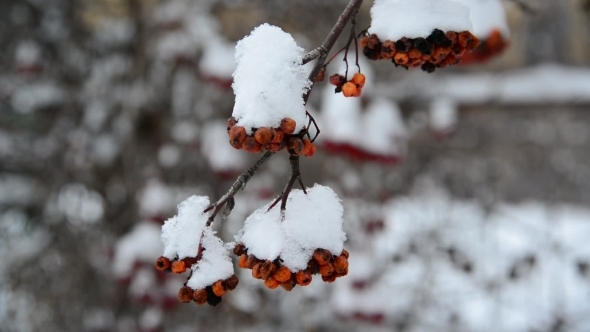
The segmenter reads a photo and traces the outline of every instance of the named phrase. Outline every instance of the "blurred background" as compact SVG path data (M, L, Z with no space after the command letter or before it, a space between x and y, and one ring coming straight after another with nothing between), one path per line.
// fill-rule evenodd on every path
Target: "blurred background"
M229 147L225 124L233 109L232 76L234 43L264 21L282 27L307 51L320 45L348 1L278 0L4 0L0 2L0 252L0 331L552 331L590 331L590 0L524 0L504 2L510 45L502 54L484 64L454 66L432 74L359 59L368 82L360 99L345 99L326 83L316 85L308 107L322 129L315 157L302 159L303 181L310 186L316 183L332 186L344 202L351 267L348 276L326 285L317 276L307 288L269 291L247 271L238 271L241 285L216 307L179 304L176 295L186 277L158 273L153 266L162 249L159 238L161 222L176 213L176 205L193 193L217 199L258 157ZM232 216L214 224L222 238L231 242L248 214L276 196L289 178L286 152L274 156L237 197ZM366 0L358 16L358 32L369 26L371 0ZM341 62L337 58L327 74L337 73Z

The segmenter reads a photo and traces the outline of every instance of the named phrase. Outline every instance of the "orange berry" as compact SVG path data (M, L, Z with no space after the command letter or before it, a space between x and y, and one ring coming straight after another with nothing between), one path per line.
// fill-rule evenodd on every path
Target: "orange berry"
M182 260L177 260L172 262L171 267L172 272L177 273L175 274L180 274L185 272L187 268L186 263Z
M254 135L255 139L259 144L264 145L268 143L271 139L272 138L272 134L270 130L266 127L262 127L257 130L256 131Z
M276 271L276 265L269 260L266 260L263 264L262 262L262 266L260 269L261 279L266 279L272 276Z
M321 249L316 249L313 255L314 260L321 266L330 263L332 256L329 250Z
M479 44L480 43L478 38L473 35L468 31L463 31L458 34L458 41L459 43L462 47L470 50L476 48Z
M330 263L327 264L319 266L319 273L323 276L328 276L334 273L334 266Z
M393 58L396 52L396 48L394 42L390 40L386 40L382 45L380 57L383 59L387 59L388 60Z
M296 121L292 119L288 118L283 118L280 124L280 128L284 133L289 135L291 134L295 131L296 125Z
M338 86L342 85L345 81L345 77L342 75L338 74L334 74L330 76L330 84L335 85L333 86Z
M337 275L335 274L331 274L326 276L322 275L322 280L325 282L331 283L335 281L337 277Z
M244 142L247 136L245 128L244 128L240 126L234 126L228 131L229 137L229 141L232 146L237 149L241 149Z
M240 243L239 243L234 247L233 252L235 255L240 256L245 253L245 249L246 249L244 245Z
M273 277L278 281L282 283L283 283L291 279L291 272L288 267L284 266L281 266L275 273Z
M343 249L341 253L341 256L343 256L347 258L348 260L349 256L349 252L347 250Z
M453 46L454 45L458 42L458 36L456 32L452 31L448 31L446 34L446 38L450 40Z
M158 270L162 271L166 271L170 269L171 263L169 259L163 256L162 256L158 258L155 265Z
M325 78L325 67L322 67L315 79L316 84L317 83L322 82Z
M296 272L296 278L297 284L299 284L301 286L306 286L310 284L312 280L312 275L308 272L304 270L303 270Z
M341 274L342 273L346 270L348 269L348 259L342 255L335 258L333 263L334 269L337 273Z
M404 65L408 63L409 59L409 58L407 53L399 52L397 53L396 53L393 59L396 64L400 65Z
M245 269L249 268L248 267L247 260L248 260L248 256L246 254L242 254L239 259L238 264L239 267Z
M357 88L356 93L351 96L354 97L358 97L360 96L362 92L362 88Z
M256 279L263 279L262 276L261 269L263 264L261 263L256 263L252 269L252 277Z
M246 268L252 269L257 263L259 263L258 259L253 255L248 255L247 261L246 264Z
M237 276L236 275L232 275L232 276L224 281L224 284L227 290L229 291L233 291L237 286L239 282L239 280Z
M228 117L227 124L227 128L228 132L232 127L234 127L237 122L237 121L233 116L229 118Z
M365 84L365 79L366 81L365 75L361 73L356 73L351 80L351 82L355 84L358 88L363 88Z
M222 280L218 280L220 281L215 282L212 286L213 293L217 296L221 297L222 296L226 293L226 289L224 284Z
M178 293L178 298L181 302L186 303L190 302L193 298L193 290L190 288L186 286L185 286L181 288L180 289Z
M408 53L408 57L411 59L421 59L422 55L422 51L421 53L418 49L414 48L412 48Z
M198 305L202 305L206 303L207 301L207 296L208 298L207 291L204 289L200 289L202 290L195 290L193 293L193 299Z
M266 287L267 287L270 289L274 289L278 288L281 284L280 282L273 278L267 278L264 283Z
M357 87L354 83L350 82L346 82L342 87L342 92L345 97L350 97L357 93Z
M271 134L271 143L273 143L277 144L282 142L284 138L284 134L282 130L280 129L271 128L270 130Z
M308 139L303 139L304 148L303 149L301 154L305 156L310 157L314 155L315 151L315 145Z
M289 280L280 284L281 287L287 291L290 291L295 287L296 283L293 279L289 279Z
M339 273L338 272L334 273L337 274L337 277L342 277L347 275L348 273L348 268L345 269L345 270Z
M296 137L292 137L291 139L290 137L288 144L289 152L297 155L301 154L304 148L304 144L302 140Z
M267 150L271 152L279 152L284 146L283 144L273 143L266 145Z
M254 137L250 136L246 137L243 143L242 148L248 152L255 153L259 152L262 150L262 146L258 143Z

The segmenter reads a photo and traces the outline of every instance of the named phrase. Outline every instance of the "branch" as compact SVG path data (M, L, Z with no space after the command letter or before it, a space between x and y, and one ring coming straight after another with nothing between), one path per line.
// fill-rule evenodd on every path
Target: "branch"
M315 84L315 79L322 67L326 59L328 54L348 22L355 16L364 0L351 0L326 38L321 46L311 51L303 57L303 65L315 59L318 59L308 77L312 83L309 89L303 96L305 105ZM211 211L211 214L208 219L207 225L210 225L226 203L232 199L239 190L244 189L249 180L252 178L262 164L276 153L268 151L249 169L240 175L232 185L227 193L222 196L218 201L212 204L204 210L204 213ZM299 157L292 155L290 158L292 171L291 178L287 186L280 197L284 196L281 206L282 210L286 205L286 201L289 193L295 181L298 180L304 189L300 176L299 169Z

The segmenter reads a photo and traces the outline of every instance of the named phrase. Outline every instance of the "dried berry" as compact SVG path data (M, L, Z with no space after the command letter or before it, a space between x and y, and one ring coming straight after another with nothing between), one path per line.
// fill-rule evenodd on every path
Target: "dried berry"
M239 267L245 269L249 268L247 263L248 261L248 256L246 254L242 254L239 259L238 264Z
M241 149L244 142L247 136L245 128L244 128L240 126L233 126L229 131L229 139L230 143L233 147L237 149Z
M334 266L330 263L327 264L319 266L319 273L323 276L328 276L333 274L334 272Z
M169 259L163 256L162 256L158 258L155 265L156 265L156 269L160 270L161 271L169 271L171 266L171 263Z
M195 290L193 293L193 299L198 305L202 305L206 303L207 301L207 291L204 289L200 289L202 290Z
M287 291L290 291L295 287L296 283L291 277L290 279L285 282L282 282L280 285L281 287Z
M261 145L258 143L254 137L248 136L244 141L242 147L245 150L249 152L256 153L261 151L262 149Z
M282 142L284 138L284 134L282 130L273 128L270 129L271 135L271 143L275 143L277 144Z
M310 284L312 280L312 276L309 272L305 271L298 271L296 274L296 278L297 284L299 284L301 286L306 286Z
M420 38L416 38L413 40L413 44L414 48L421 52L423 54L429 55L432 53L433 47L430 43L429 44L425 38L418 37Z
M275 273L273 277L278 281L282 283L287 282L285 281L291 280L291 276L292 276L291 272L288 267L284 266L281 266Z
M267 278L264 283L266 287L267 287L270 289L274 289L278 288L281 284L280 282L273 278Z
M330 76L330 84L335 85L333 86L338 86L342 85L345 81L345 79L343 75L338 74L334 74Z
M268 143L271 139L272 138L272 134L270 130L266 127L262 127L257 130L256 131L254 135L255 139L259 144L264 145Z
M236 288L239 283L239 280L237 276L236 275L232 275L232 276L224 281L224 284L226 288L228 291L232 291Z
M322 67L315 79L316 84L317 83L322 82L325 78L325 67Z
M301 154L302 150L303 152L304 145L303 141L300 139L296 137L291 137L293 138L289 139L288 147L290 152L297 155Z
M231 117L227 120L227 128L228 132L232 127L234 127L237 122L237 121L233 116Z
M280 128L284 133L289 135L294 133L296 126L296 121L292 119L288 118L283 118L280 124Z
M183 273L185 272L187 268L186 263L182 260L177 260L173 262L172 261L171 268L172 272L179 274Z
M316 249L313 255L314 260L321 266L330 263L332 256L329 250L321 249Z
M348 269L348 259L343 255L342 255L335 258L333 263L334 269L336 273L341 274L346 270Z
M313 259L312 259L308 262L307 267L307 269L306 269L309 273L314 274L318 273L319 271L319 266L315 260Z
M348 260L349 256L349 252L347 250L343 249L341 253L341 256L343 256L347 258Z
M337 277L337 275L336 274L332 274L330 275L325 275L327 276L322 275L322 280L325 282L331 283L335 281Z
M260 269L260 273L261 279L266 279L272 276L276 271L276 265L269 260L266 260L262 265Z
M244 249L246 249L244 245L240 243L239 243L234 247L233 252L236 256L240 256L244 254L245 254L246 250Z
M387 40L382 44L380 58L385 59L392 59L395 54L397 50L395 46L395 43L389 40Z
M206 288L207 294L207 303L210 305L215 307L217 305L221 302L222 298L214 294L214 293L211 286L209 286Z
M256 279L264 279L262 278L261 269L263 264L261 263L256 263L252 269L252 277Z
M248 255L247 261L246 264L246 268L251 269L258 263L259 263L258 259L253 255Z
M226 293L226 289L223 281L221 280L219 280L212 285L212 290L215 295L220 297L224 295Z
M393 60L396 64L400 65L404 65L408 63L409 59L408 54L406 53L399 52L394 56Z
M178 298L181 302L186 303L190 302L193 298L193 290L190 288L186 286L185 286L181 288L180 289L178 293Z

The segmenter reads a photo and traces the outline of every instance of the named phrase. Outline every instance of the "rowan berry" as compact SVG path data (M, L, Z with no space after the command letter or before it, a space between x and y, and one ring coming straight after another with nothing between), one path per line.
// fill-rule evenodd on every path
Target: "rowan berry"
M266 260L262 265L260 269L260 273L261 279L266 279L273 276L273 275L276 271L276 265L269 260Z
M273 152L279 152L284 146L284 145L276 143L271 143L266 146L266 147L268 151Z
M233 127L236 125L237 121L233 116L229 118L228 117L227 124L227 129L228 131Z
M160 270L161 271L170 271L171 263L169 259L163 256L162 256L158 258L155 265L156 265L156 269Z
M458 34L458 41L459 43L463 48L472 49L476 48L479 44L479 39L471 34L469 31L463 31Z
M239 283L239 280L237 276L236 275L232 275L232 276L224 281L224 284L226 288L228 291L232 291L236 288Z
M244 254L242 254L239 259L238 264L238 265L240 268L247 269L248 267L248 255Z
M240 126L233 126L229 131L229 139L230 143L234 148L238 149L242 149L242 146L247 136L246 129Z
M281 267L277 269L273 277L278 281L282 283L286 282L291 279L292 274L288 267L284 266L281 266Z
M271 134L271 143L276 144L280 143L282 142L284 138L284 134L282 130L280 129L271 128L270 130Z
M207 303L212 306L215 306L220 303L222 299L219 296L215 295L213 291L211 286L207 286L209 287L206 287L207 295Z
M295 131L296 125L296 121L292 119L288 118L283 118L280 124L280 129L286 134L291 135Z
M446 38L450 40L453 45L455 45L458 41L458 36L456 32L452 31L448 31L446 34Z
M259 260L253 255L248 255L248 256L246 264L246 268L251 269L257 264L259 263Z
M252 269L252 277L256 279L263 279L262 276L261 270L262 266L262 263L258 263L254 265Z
M346 270L348 269L348 259L343 255L342 255L335 258L333 263L334 269L336 273L341 274Z
M309 273L314 274L315 274L319 272L319 266L315 259L310 259L310 260L307 265L307 269L306 269Z
M265 286L269 288L270 289L274 289L278 288L281 284L280 282L273 278L269 278L264 281Z
M382 44L380 58L390 60L388 59L392 59L395 54L397 50L396 51L395 43L389 40L387 40Z
M212 286L213 293L217 296L221 297L222 296L225 294L227 290L226 289L223 281L222 280L218 280L220 281L215 282Z
M288 147L290 152L297 155L301 154L302 150L303 152L304 145L303 141L300 139L296 137L293 137L289 139Z
M354 83L350 82L346 82L342 87L342 92L345 97L351 97L354 95L358 94L358 89L356 85Z
M310 157L315 153L315 145L308 139L302 139L304 146L302 151L301 154L305 156Z
M360 73L355 73L357 74L354 74L351 80L351 82L355 84L358 88L363 88L365 84L366 79L364 74Z
M396 64L400 65L404 65L408 63L409 59L408 54L406 53L401 52L397 52L394 57L393 60Z
M332 256L329 250L321 249L316 249L313 255L314 260L318 263L319 266L325 265L329 263L332 257Z
M312 275L308 272L304 270L303 270L296 272L296 278L297 284L299 284L301 286L306 286L310 284L312 280Z
M190 302L193 298L193 290L190 288L186 286L185 286L181 288L180 289L178 293L178 297L181 302L186 303Z
M280 283L280 286L287 291L291 291L295 286L297 284L291 277L290 279L284 282Z
M325 275L327 276L322 275L322 280L325 282L331 283L335 281L337 277L337 275L335 274L331 274L329 275Z
M250 136L246 137L243 143L242 148L248 152L255 153L259 152L262 150L262 146L258 143L254 137Z
M331 84L335 86L341 86L346 80L344 76L339 74L334 74L330 76L330 84Z
M272 134L270 130L266 127L262 127L257 129L254 135L255 139L259 144L264 145L268 143L271 139L272 138Z
M234 247L233 252L236 256L240 256L244 254L245 254L246 250L244 249L246 249L244 245L240 243L239 243Z
M207 291L204 289L200 289L202 290L195 290L193 293L193 299L198 305L202 305L206 303L207 301Z
M325 67L322 67L319 72L315 79L316 84L317 83L322 82L325 78Z
M334 272L334 266L330 263L327 264L319 266L319 273L323 276L328 276L333 274Z
M187 268L186 263L182 260L177 260L172 262L171 267L172 272L177 273L175 274L180 274L185 272Z
M421 61L422 54L419 50L415 48L411 48L408 53L408 57L411 59L420 59Z
M343 249L341 253L341 256L343 256L348 259L349 257L349 252L347 250Z

